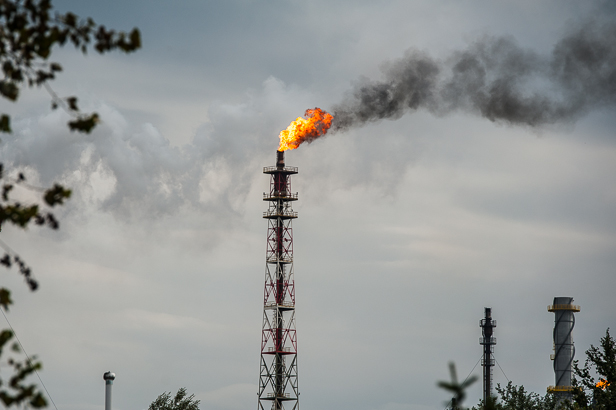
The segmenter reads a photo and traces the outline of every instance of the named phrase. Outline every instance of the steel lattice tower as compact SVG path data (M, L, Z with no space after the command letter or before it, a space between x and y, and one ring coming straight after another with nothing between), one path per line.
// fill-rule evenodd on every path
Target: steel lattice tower
M268 220L263 318L258 403L258 410L299 410L299 399L297 365L297 341L295 323L295 291L293 265L293 247L292 220L298 217L292 208L292 202L298 199L297 193L291 193L291 185L290 176L298 172L296 167L286 167L284 161L284 151L278 151L276 167L264 167L263 173L271 176L269 193L264 193L264 201L268 201L269 205L263 217Z
M485 317L480 322L480 326L482 329L482 337L479 339L480 343L483 347L483 355L481 360L481 364L483 368L483 400L485 404L491 395L492 379L492 371L491 369L494 365L494 360L492 357L494 346L496 343L496 339L493 335L493 330L496 326L496 320L491 319L491 308L485 307Z

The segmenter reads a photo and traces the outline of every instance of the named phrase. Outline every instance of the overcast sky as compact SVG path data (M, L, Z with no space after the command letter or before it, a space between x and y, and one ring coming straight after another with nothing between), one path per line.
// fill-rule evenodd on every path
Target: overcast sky
M49 96L41 89L25 91L17 105L2 100L1 110L13 115L14 134L2 138L0 160L13 169L24 169L31 183L43 186L59 181L74 190L70 202L56 212L62 225L58 232L31 227L27 232L3 226L2 238L28 262L41 286L31 294L15 271L3 273L4 283L13 290L15 303L8 317L29 354L37 354L45 365L40 375L59 410L104 408L104 371L115 371L114 410L144 409L161 393L187 387L207 410L237 410L257 407L266 234L262 196L269 182L261 167L274 165L279 132L309 107L329 110L351 97L355 86L382 79L396 61L418 50L445 64L482 40L502 37L549 60L555 45L578 27L598 27L615 20L616 9L610 1L427 1L171 0L54 1L55 8L90 17L112 29L140 28L144 47L135 54L81 55L68 47L53 53L65 68L53 86L60 95L78 95L83 109L98 111L103 121L90 136L68 132L65 113L50 110ZM461 379L469 374L481 356L479 320L488 306L497 320L494 382L516 384L541 394L555 381L550 358L554 317L546 308L555 296L571 296L581 307L573 333L577 360L611 328L616 332L616 121L614 95L607 95L570 118L537 127L490 120L468 107L443 111L420 108L397 119L377 121L335 133L286 154L287 164L300 167L292 188L300 193L294 225L299 378L302 409L371 410L441 410L448 397L435 383L449 378L447 362L455 361ZM481 382L471 387L466 405L476 404L481 396ZM532 86L545 87L545 77Z

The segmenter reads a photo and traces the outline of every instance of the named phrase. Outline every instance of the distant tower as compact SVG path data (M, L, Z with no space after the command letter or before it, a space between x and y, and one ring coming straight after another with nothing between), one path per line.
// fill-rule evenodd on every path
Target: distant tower
M483 354L481 362L483 369L483 400L485 404L491 395L492 381L492 371L491 369L494 365L494 360L492 357L493 347L496 343L496 338L492 336L493 334L493 330L497 325L496 320L493 320L491 316L491 308L485 307L485 317L480 322L480 326L482 329L482 336L480 339L480 343L483 347Z
M105 381L105 410L111 410L112 408L112 389L113 381L115 378L115 374L109 371L105 373L104 372L103 378Z
M553 334L554 352L551 357L555 374L555 386L548 386L548 391L557 394L560 401L572 399L571 373L571 365L573 361L575 353L575 349L572 337L572 333L575 323L574 312L580 312L580 306L573 304L573 297L554 297L553 304L548 306L548 312L555 312L555 322Z
M293 261L293 247L292 220L298 217L291 207L292 201L298 200L297 193L292 193L290 176L297 173L297 167L286 167L284 161L284 151L278 151L276 166L264 168L263 172L271 176L269 193L264 193L264 200L269 202L268 210L262 216L268 220L266 256L264 303L258 400L258 410L299 410L299 400L297 369L297 341L295 323L295 295Z

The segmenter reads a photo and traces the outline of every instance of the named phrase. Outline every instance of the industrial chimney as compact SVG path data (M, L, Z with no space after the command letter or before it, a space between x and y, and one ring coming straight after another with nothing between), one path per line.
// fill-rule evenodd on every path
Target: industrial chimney
M105 410L111 410L112 408L112 389L113 381L115 378L115 374L109 371L105 373L104 372L103 378L105 381Z
M496 343L496 339L493 335L493 330L497 325L496 320L493 320L491 316L491 308L485 307L485 317L480 322L480 326L482 329L482 337L478 340L483 347L483 355L481 360L481 364L483 368L483 400L485 404L491 395L492 381L492 371L491 369L494 365L494 360L492 357L493 350Z
M277 151L276 166L263 168L264 173L270 175L270 190L263 195L263 201L269 202L268 209L262 216L268 220L262 336L258 404L258 410L297 410L299 406L299 397L297 371L297 340L295 324L295 292L294 281L292 220L297 218L297 213L292 208L292 202L298 199L297 193L291 193L291 175L297 174L297 167L285 166L284 151Z
M573 297L554 297L553 304L548 306L548 312L555 312L555 322L553 334L554 352L551 356L555 375L555 386L548 386L548 392L552 392L556 394L559 402L572 399L571 372L571 367L575 354L575 350L572 336L572 332L575 322L574 312L580 312L580 306L573 304Z

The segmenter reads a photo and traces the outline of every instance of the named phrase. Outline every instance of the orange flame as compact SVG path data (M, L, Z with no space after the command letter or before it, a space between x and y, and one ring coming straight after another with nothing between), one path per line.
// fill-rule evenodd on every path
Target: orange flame
M611 384L607 382L607 380L600 378L598 383L596 385L597 388L600 388L604 390L607 389L605 388Z
M280 142L279 151L298 148L300 144L306 141L310 142L315 139L325 134L330 127L334 116L319 108L307 109L304 115L305 118L299 117L288 126L287 129L280 132Z

